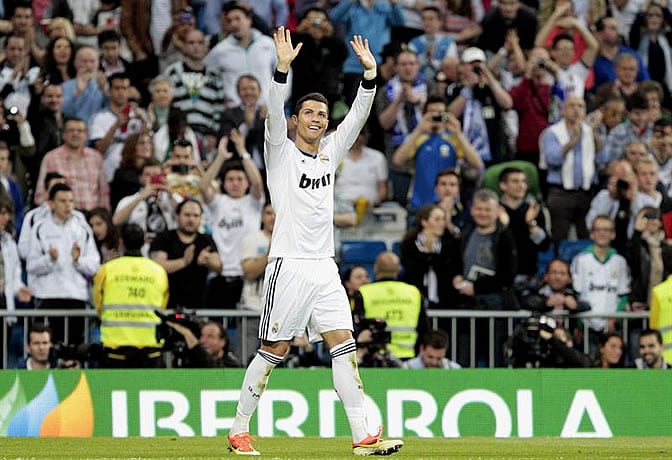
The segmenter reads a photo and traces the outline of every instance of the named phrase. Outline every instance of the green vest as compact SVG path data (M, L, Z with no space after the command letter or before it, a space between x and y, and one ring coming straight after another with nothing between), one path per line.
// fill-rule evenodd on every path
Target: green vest
M164 309L168 284L166 271L158 263L143 257L121 257L106 263L103 290L101 321L101 341L105 347L116 348L124 346L140 348L157 348L163 345L156 340L155 328L161 321L154 313L155 309Z
M370 319L377 318L384 319L387 323L388 329L391 333L391 342L387 349L399 358L411 358L415 356L414 348L417 338L417 327L422 304L422 297L420 291L414 286L398 281L380 281L361 286L359 290L362 296L365 313L365 317Z
M663 357L666 362L672 363L672 282L670 276L666 281L658 285L653 288L652 303L655 303L656 307L651 309L650 319L651 323L651 327L657 328L661 333L663 341Z

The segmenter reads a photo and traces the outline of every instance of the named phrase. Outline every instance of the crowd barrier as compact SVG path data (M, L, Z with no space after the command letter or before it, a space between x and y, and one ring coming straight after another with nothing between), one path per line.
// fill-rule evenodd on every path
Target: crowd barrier
M498 311L430 309L428 314L432 327L437 328L440 324L449 334L450 339L449 356L453 361L458 361L458 336L467 337L470 352L460 360L465 367L495 367L497 352L494 339L496 327L501 327L505 321L506 336L510 336L518 324L530 317L531 313L525 310L511 311ZM18 310L10 313L0 309L0 318L2 324L3 340L2 368L6 370L8 362L8 347L12 336L4 319L7 316L15 316L18 320L17 325L12 328L20 331L21 337L17 338L15 333L13 338L21 344L26 344L29 322L35 320L46 322L52 317L65 317L66 337L70 317L85 317L85 341L96 341L97 317L95 310L88 310ZM257 331L249 327L250 319L258 318L258 314L244 310L208 309L198 309L193 312L196 317L221 321L225 324L230 320L229 324L238 324L231 331L235 334L256 335ZM626 344L626 354L628 351L628 343L636 340L635 330L648 327L648 312L616 312L608 315L590 312L570 316L574 319L607 318L616 318L620 320L622 334ZM255 350L247 350L247 340L241 340L241 349L235 351L245 364ZM476 352L478 342L487 343L487 357L479 362ZM590 332L586 321L583 321L583 336L587 338ZM584 353L589 353L589 340L583 342ZM481 336L484 323L487 330L487 341ZM234 336L231 343L237 343ZM564 318L568 315L556 315ZM465 326L469 331L464 331Z

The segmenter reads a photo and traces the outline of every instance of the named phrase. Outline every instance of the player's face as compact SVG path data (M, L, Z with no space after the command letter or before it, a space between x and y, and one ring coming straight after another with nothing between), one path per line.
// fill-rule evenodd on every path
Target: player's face
M59 220L64 221L68 219L71 216L74 209L74 195L72 191L63 190L56 193L53 200L50 203L52 210L54 214Z
M249 185L246 174L242 171L236 170L232 170L227 172L224 180L224 189L228 195L234 198L239 198L245 195Z
M661 356L662 350L662 345L658 343L657 338L653 335L646 335L639 338L639 348L640 356L646 363L650 367L654 366L657 363Z
M423 346L421 350L422 360L426 368L437 368L441 366L441 363L446 354L447 350L446 348L442 348L438 349L431 346Z
M328 125L328 109L326 104L322 102L312 100L308 100L302 103L298 116L296 119L297 127L296 137L301 139L310 144L317 142L321 139Z

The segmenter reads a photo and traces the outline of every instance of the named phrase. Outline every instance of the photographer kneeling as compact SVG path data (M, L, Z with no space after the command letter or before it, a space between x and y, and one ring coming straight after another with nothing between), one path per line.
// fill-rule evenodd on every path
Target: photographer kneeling
M164 322L182 336L185 346L181 353L178 367L189 368L238 368L243 367L239 359L230 349L230 342L226 330L220 322L210 321L200 326L200 338L193 332L191 327L172 321L168 320Z

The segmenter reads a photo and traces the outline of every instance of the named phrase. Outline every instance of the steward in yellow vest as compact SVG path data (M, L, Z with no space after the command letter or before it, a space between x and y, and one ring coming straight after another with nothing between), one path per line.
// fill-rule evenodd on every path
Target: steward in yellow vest
M362 318L371 319L382 319L386 321L388 330L391 334L391 340L386 349L396 357L402 359L408 359L416 356L416 343L428 330L428 322L426 314L425 302L419 290L414 286L397 280L400 269L399 257L390 251L379 254L374 265L375 282L361 286L354 297L354 306L355 324L360 323Z
M101 320L101 338L105 351L104 367L121 368L145 368L162 367L162 343L156 342L156 326L162 321L153 313L156 309L165 310L168 299L168 280L166 271L162 266L140 254L140 249L144 243L144 231L136 224L127 224L122 229L122 244L125 255L104 264L94 278L93 299Z
M653 288L650 303L650 308L649 327L653 329L657 329L661 334L663 342L663 359L668 363L672 363L672 276L669 276L666 280ZM667 262L665 252L663 261Z

